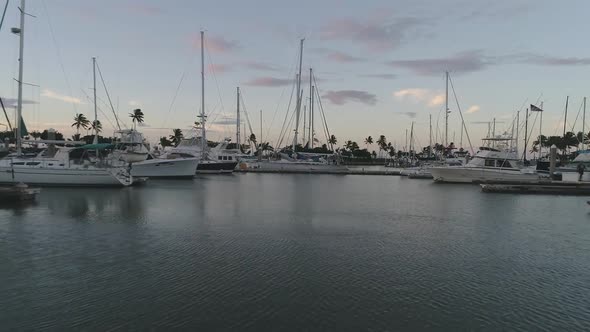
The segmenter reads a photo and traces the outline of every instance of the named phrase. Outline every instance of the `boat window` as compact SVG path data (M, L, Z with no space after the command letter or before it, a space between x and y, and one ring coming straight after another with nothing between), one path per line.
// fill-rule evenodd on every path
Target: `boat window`
M39 162L27 162L26 165L30 165L33 166L38 165L41 163Z
M12 165L23 165L26 163L22 162L13 162Z
M495 160L485 160L485 166L490 167L495 167Z
M227 160L227 156L223 156L223 160Z
M512 167L509 161L507 160L497 160L497 167L504 168L512 168Z
M222 157L220 156L218 156L218 160L222 160Z
M232 157L230 156L228 156L228 160L232 160Z
M54 164L53 163L49 163L48 166L53 166Z

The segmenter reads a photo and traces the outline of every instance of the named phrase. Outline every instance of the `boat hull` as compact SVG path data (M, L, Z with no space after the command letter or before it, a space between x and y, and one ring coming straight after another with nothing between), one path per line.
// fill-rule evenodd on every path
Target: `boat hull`
M217 174L232 173L236 167L238 163L237 161L219 161L221 162L214 161L209 162L199 162L196 168L196 173L201 174Z
M430 169L430 173L431 173L435 182L454 183L471 183L483 181L493 182L494 181L532 181L544 179L546 178L535 173L524 173L519 170L494 169L471 167L435 167Z
M0 183L5 184L11 184L20 182L33 185L48 186L126 186L132 184L132 178L124 168L113 168L109 169L103 168L51 168L17 167L19 166L10 167L0 166Z
M286 173L331 173L329 174L340 173L345 174L349 172L347 166L312 162L301 162L271 161L264 161L260 162L248 164L250 168L271 172Z
M185 159L152 159L132 164L131 169L131 174L135 177L164 178L193 178L199 161L195 158L187 158Z

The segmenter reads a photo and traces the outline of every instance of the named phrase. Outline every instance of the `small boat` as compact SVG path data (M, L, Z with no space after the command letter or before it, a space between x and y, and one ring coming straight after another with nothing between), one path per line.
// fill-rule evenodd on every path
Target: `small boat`
M30 201L35 199L37 194L40 192L40 188L29 188L26 184L22 183L17 184L12 186L6 186L0 187L0 203L12 202L25 201Z

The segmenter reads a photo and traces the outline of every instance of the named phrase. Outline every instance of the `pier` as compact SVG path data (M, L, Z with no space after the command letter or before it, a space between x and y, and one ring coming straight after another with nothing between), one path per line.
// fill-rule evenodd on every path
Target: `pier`
M590 195L590 182L573 182L569 181L565 182L561 181L542 181L534 183L511 183L497 184L480 184L483 193L505 193L528 194L564 195L585 196Z
M298 170L273 170L254 168L248 168L244 169L237 169L233 172L242 173L263 173L286 174L322 174L345 175L368 175L391 176L400 176L400 169L371 170L367 170L363 168L350 169L346 171L320 170L321 169Z

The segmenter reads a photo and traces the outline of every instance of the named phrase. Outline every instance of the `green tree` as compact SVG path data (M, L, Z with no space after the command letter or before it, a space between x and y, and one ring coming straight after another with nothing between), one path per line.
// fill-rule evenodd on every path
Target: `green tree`
M134 129L136 129L136 125L144 122L144 114L141 109L136 109L131 113L129 113L130 118L132 118Z
M163 147L172 146L172 143L167 137L163 136L164 137L160 137L160 145Z
M331 135L328 141L328 143L332 146L336 145L337 143L337 137L336 139L335 135Z
M380 135L379 140L378 138L377 142L376 142L379 148L379 154L381 157L381 152L387 148L387 141L385 136L384 135Z
M171 142L173 146L177 146L183 138L183 134L181 129L173 129L173 133L174 134L170 135L169 139Z
M368 150L368 146L373 144L373 140L372 136L368 136L365 140L366 141L364 141L367 147Z
M41 137L41 132L37 131L33 131L30 133L30 137L31 135L34 139L35 140L36 140Z
M90 125L90 121L88 120L84 114L78 113L74 118L74 123L70 126L76 128L76 132L79 136L80 128L84 129L88 129Z
M94 120L91 125L92 129L96 132L97 136L102 130L102 125L100 121L101 120Z

